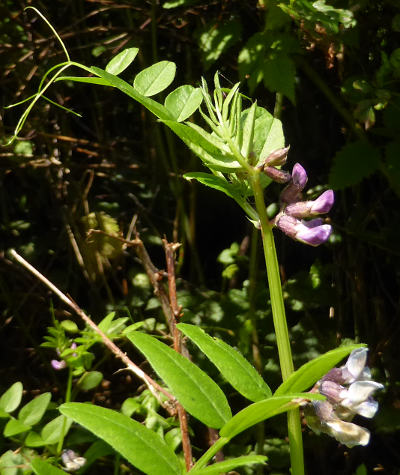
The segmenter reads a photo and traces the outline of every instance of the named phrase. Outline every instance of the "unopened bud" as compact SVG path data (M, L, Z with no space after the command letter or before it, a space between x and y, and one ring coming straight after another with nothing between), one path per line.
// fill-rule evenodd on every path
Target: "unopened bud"
M265 166L263 172L270 178L274 181L281 184L287 183L291 179L291 175L290 173L276 168L271 166Z
M288 147L278 149L269 154L267 158L266 158L264 162L264 166L281 166L285 164L287 159L288 152L290 148L290 146L286 146Z
M301 197L301 192L304 188L306 184L308 179L307 174L304 168L298 163L296 163L293 168L291 176L291 181L288 185L282 192L280 197L282 202L290 204L299 201Z

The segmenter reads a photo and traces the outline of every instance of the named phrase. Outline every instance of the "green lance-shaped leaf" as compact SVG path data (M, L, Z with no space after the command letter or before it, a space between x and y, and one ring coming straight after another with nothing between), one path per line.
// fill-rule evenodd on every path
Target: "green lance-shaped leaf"
M167 109L161 104L156 101L145 96L139 92L133 87L128 83L120 78L109 73L108 72L96 67L91 67L90 70L95 74L106 81L109 86L115 87L144 106L159 119L166 120L171 119L171 116Z
M226 437L230 439L252 426L276 415L297 407L296 399L319 400L325 399L322 395L318 394L304 393L296 393L283 396L274 396L268 399L251 404L234 416L220 429L220 437Z
M21 382L16 382L6 391L2 395L0 398L0 410L2 410L6 413L10 413L14 411L19 405L21 401L23 389L23 386Z
M68 473L54 466L38 457L31 461L31 467L33 471L36 475L62 475Z
M96 77L73 76L72 76L59 76L55 81L55 82L62 81L69 81L85 83L96 85L109 86L111 85L108 81L102 78Z
M193 363L158 340L144 333L134 332L127 335L131 342L144 354L155 371L165 382L172 393L187 411L206 425L213 428L221 428L231 417L231 411L225 396L219 386L205 373Z
M109 444L128 461L137 468L148 475L180 475L182 471L179 460L173 451L161 438L158 434L145 427L140 423L116 411L83 403L65 403L59 407L61 413L78 423Z
M198 108L203 100L203 96L200 88L195 88L190 85L182 85L170 93L166 98L164 104L175 121L180 122L185 120L193 114Z
M105 70L110 74L117 75L124 71L133 61L138 53L139 49L134 47L125 49L118 54L113 58L112 58L106 66Z
M269 398L272 394L271 390L253 366L244 358L242 354L221 340L215 339L208 335L200 328L193 325L180 323L176 327L190 338L211 361L218 369L227 381L241 394L253 402Z
M200 172L191 172L183 175L185 179L189 180L194 179L206 186L213 188L224 193L231 198L232 198L239 204L249 217L252 221L258 221L258 214L254 209L241 194L238 189L238 187L233 184L228 182L225 178L206 173Z
M230 153L223 153L216 142L217 138L212 136L206 132L201 133L196 127L196 129L188 125L169 120L163 120L163 123L169 127L202 161L208 168L224 172L233 172L241 169L241 166Z
M141 94L147 97L154 95L164 90L171 84L174 79L176 71L176 67L175 63L168 61L160 61L143 70L135 76L133 87Z
M340 361L355 349L366 345L360 344L354 344L348 346L340 347L330 351L308 362L302 366L296 371L290 375L288 379L279 386L273 396L280 396L289 393L304 391L312 386Z
M229 472L238 467L247 465L258 464L262 463L263 464L267 461L267 457L259 455L248 455L226 460L222 462L215 463L209 466L199 469L193 469L188 472L189 474L198 475L219 475L220 473L224 473Z

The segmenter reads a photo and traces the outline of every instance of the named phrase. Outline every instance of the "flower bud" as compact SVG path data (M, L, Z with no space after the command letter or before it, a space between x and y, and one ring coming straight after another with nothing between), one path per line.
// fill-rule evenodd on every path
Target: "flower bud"
M267 158L265 159L264 163L264 167L269 166L281 166L285 164L287 159L288 152L290 148L290 146L286 146L288 147L278 149L269 154Z
M292 177L291 181L286 188L282 191L280 199L284 203L290 204L300 200L301 196L301 192L304 188L308 180L307 174L304 168L298 163L296 163L293 168L291 176Z
M286 183L290 181L291 177L290 173L270 166L266 166L263 171L270 178L274 181L281 184Z

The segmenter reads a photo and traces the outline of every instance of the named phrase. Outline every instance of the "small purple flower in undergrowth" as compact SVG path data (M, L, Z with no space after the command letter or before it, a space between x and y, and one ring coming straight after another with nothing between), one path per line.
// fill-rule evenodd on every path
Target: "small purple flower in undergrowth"
M53 368L54 369L58 371L63 369L67 367L67 364L65 360L57 360L53 359L52 361L51 359L51 365Z
M53 359L50 363L53 368L54 369L58 371L66 368L67 366L67 364L65 360L57 360ZM70 348L73 349L77 348L77 344L74 342L73 341ZM61 354L60 350L57 349L56 351L59 357ZM76 353L73 353L73 356L77 356Z
M305 407L305 415L307 423L311 429L318 433L322 432L332 436L341 443L349 447L369 444L370 434L368 430L351 422L355 415L360 415L367 418L373 418L377 411L378 403L371 397L376 390L383 389L383 385L371 380L371 374L369 368L365 366L368 348L358 348L351 353L346 364L339 368L334 368L323 377L313 388L312 392L318 392L326 397L326 401L314 401Z
M279 156L285 154L285 160L289 148L277 150L270 155L266 160L263 170L270 178L279 183L288 183L282 192L280 197L281 207L280 212L271 220L271 224L275 226L292 238L296 240L312 246L318 246L328 239L332 231L332 227L328 224L324 224L322 218L307 220L304 218L313 218L319 215L329 212L333 205L334 201L334 194L332 190L328 190L323 193L315 200L302 201L302 192L307 184L308 178L306 171L299 163L296 163L288 177L288 173L270 166L270 157L275 156ZM283 163L278 161L279 165ZM275 164L274 160L271 161Z

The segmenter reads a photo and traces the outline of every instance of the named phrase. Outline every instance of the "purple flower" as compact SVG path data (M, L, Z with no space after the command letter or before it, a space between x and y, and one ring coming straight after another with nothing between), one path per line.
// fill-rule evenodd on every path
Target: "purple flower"
M330 225L322 224L322 219L316 219L308 221L301 221L294 217L283 213L275 217L274 224L286 234L296 240L312 246L318 246L327 240L331 234L332 228Z
M276 226L289 236L296 240L312 246L317 246L327 241L331 234L333 228L328 224L323 224L322 219L314 219L306 221L301 218L311 218L329 212L333 205L334 201L334 194L333 190L328 190L321 194L316 200L302 201L302 192L306 185L308 180L307 174L304 168L298 162L293 166L290 182L283 190L280 197L281 207L280 211L271 222L272 225ZM278 172L282 173L281 169L268 173L268 169L276 170L271 167L266 167L265 172L274 179L274 175ZM282 183L284 180L284 176L282 176Z
M314 401L308 405L305 411L307 423L316 433L323 432L334 437L338 441L350 447L357 445L367 445L371 436L368 430L349 421L357 414L369 418L375 417L379 404L371 397L375 391L383 388L382 384L372 381L369 368L365 366L368 348L360 348L352 351L346 364L339 368L334 368L318 381L313 390L327 397L326 401Z
M67 362L64 360L56 360L54 359L50 361L52 368L58 371L67 367ZM74 342L73 342L70 347L73 350L77 348L77 344ZM59 349L56 350L58 356L61 356L61 353ZM77 356L77 353L73 352L75 353L72 353L72 356L75 357Z
M334 194L333 190L327 190L319 196L316 200L310 201L301 201L289 204L285 208L285 213L291 216L298 218L304 218L311 217L329 212L333 205L334 201Z
M298 201L301 197L301 193L305 186L308 180L307 174L304 168L298 163L293 166L291 177L291 181L286 188L282 191L281 196L281 202L287 204L292 203Z
M59 370L66 368L67 366L66 362L63 360L51 360L51 365L53 368L54 369L58 371Z

